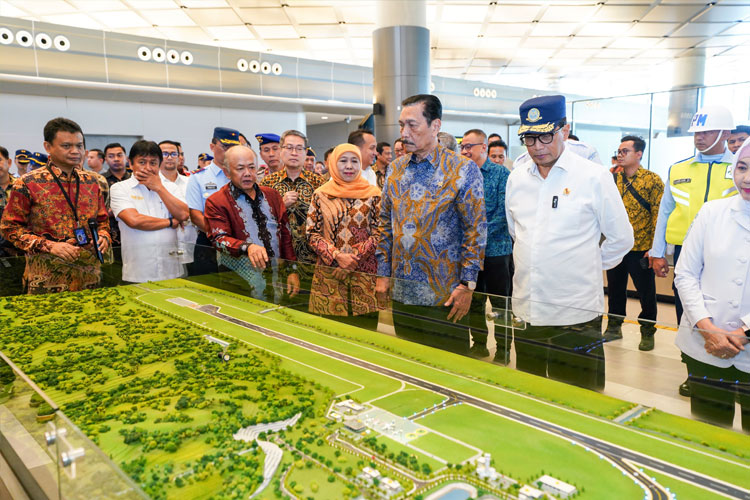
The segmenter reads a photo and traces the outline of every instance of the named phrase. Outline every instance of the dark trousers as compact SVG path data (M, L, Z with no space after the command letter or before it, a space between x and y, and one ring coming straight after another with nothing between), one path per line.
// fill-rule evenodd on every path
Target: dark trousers
M687 365L688 373L688 381L691 393L691 413L700 419L722 426L731 427L733 423L735 410L735 399L739 400L741 407L741 417L743 431L750 432L750 373L742 372L734 367L722 368L704 363L682 353L682 360Z
M597 390L604 388L605 376L605 363L602 332L602 318L599 317L588 322L570 326L533 326L528 324L524 330L515 329L516 366L519 370L586 388Z
M218 268L216 256L216 251L207 236L201 231L199 231L194 250L194 259L192 263L187 264L188 276L192 276L210 274L214 274L218 272Z
M508 299L510 295L512 278L511 271L511 255L486 257L484 261L484 270L479 272L475 292L472 296L470 311L470 317L471 333L473 342L472 351L484 355L488 355L487 341L488 337L487 319L485 313L485 308L488 295L493 309L500 315L495 323L495 336L497 347L495 359L507 365L512 340L510 328L505 328L502 319L507 315L503 313L509 309Z
M621 263L614 268L607 271L608 299L608 324L607 329L619 329L623 322L626 311L628 275L632 279L639 297L641 308L638 318L645 321L639 321L642 335L653 335L656 331L655 322L657 315L657 306L655 284L655 275L652 269L643 269L639 263L645 252L641 251L632 251L625 255Z
M679 295L678 291L673 280L672 288L673 288L675 304L675 309L677 317L677 324L679 324L681 320L683 313L683 307ZM676 269L677 264L681 251L681 245L675 245L674 254L674 265Z
M393 325L397 337L421 344L460 354L468 354L470 333L468 314L460 321L456 323L446 320L451 308L440 306L425 306L407 305L393 300L392 305Z

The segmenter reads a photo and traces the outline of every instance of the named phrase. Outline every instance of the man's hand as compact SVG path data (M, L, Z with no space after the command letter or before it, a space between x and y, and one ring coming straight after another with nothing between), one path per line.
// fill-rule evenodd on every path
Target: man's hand
M335 259L338 264L340 268L351 271L355 271L358 264L358 258L354 254L342 252L338 252Z
M390 278L386 277L378 277L376 280L375 295L379 306L384 308L386 305L388 300L388 296L390 289Z
M139 182L152 191L156 191L160 190L163 186L160 178L158 169L154 169L150 167L146 167L136 172L133 174Z
M453 291L444 305L447 307L452 305L452 308L447 317L448 321L452 319L454 323L461 320L467 313L471 304L472 291L463 285L458 285Z
M265 269L266 266L269 260L265 247L255 244L249 246L247 251L250 262L253 267L259 270Z
M735 357L741 351L745 351L744 344L749 342L742 329L738 329L734 331L730 332L714 325L710 319L707 318L700 321L696 324L705 341L704 347L708 353L713 355L722 359L727 359Z
M292 273L287 276L287 292L290 297L294 297L299 293L300 287L300 279L298 273Z
M283 196L283 201L287 209L289 208L297 202L299 195L296 191L287 191Z
M101 235L98 239L98 246L99 250L102 254L106 253L109 247L109 240L105 237L101 237Z
M80 253L81 248L75 245L71 244L67 242L51 242L49 252L54 255L64 260L64 261L71 262L77 259Z
M665 258L651 257L647 252L646 256L648 257L649 261L649 267L653 269L656 276L664 278L668 276L669 266L667 261Z

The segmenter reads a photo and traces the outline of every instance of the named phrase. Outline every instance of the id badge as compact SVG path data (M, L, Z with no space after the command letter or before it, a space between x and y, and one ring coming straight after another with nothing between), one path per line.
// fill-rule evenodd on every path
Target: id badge
M84 228L78 227L80 228L75 228L74 231L76 241L79 246L83 246L87 244L88 243L88 239Z

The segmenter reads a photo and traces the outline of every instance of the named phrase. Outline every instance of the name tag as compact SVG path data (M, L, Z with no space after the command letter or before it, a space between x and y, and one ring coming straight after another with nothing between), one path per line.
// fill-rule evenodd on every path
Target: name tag
M730 165L732 164L728 165L725 174L725 179L731 179L733 178L732 165Z
M138 200L143 200L144 198L142 196L136 195L131 195L131 199Z
M691 178L686 178L682 179L676 179L673 183L673 185L676 185L686 183L691 183Z
M215 190L217 189L217 185L214 183L206 183L204 186L205 190Z

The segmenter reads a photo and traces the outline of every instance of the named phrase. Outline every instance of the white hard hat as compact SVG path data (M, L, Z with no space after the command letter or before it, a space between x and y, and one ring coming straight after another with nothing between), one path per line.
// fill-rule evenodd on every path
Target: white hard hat
M708 105L701 108L693 117L691 121L691 125L688 131L689 133L709 131L720 130L726 130L730 131L735 128L732 114L730 110L723 106L719 105Z

